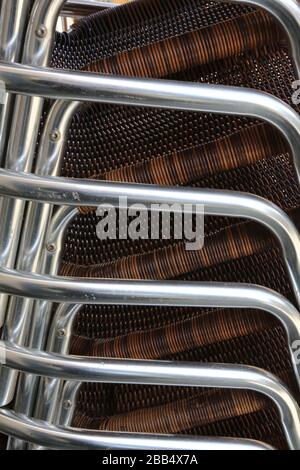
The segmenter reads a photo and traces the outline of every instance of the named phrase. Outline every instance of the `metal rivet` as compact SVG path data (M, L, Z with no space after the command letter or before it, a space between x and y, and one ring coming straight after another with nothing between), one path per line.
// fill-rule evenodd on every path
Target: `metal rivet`
M65 329L61 329L57 331L57 336L61 338L66 336L67 333Z
M59 130L58 129L54 129L50 134L50 140L53 142L58 142L60 140L61 136L61 134Z
M45 25L40 25L36 30L36 35L40 38L44 38L47 34L47 29Z
M69 409L71 408L73 404L71 400L67 400L63 402L63 408L68 410Z
M56 251L56 246L53 244L48 244L47 247L46 246L48 252L53 253Z

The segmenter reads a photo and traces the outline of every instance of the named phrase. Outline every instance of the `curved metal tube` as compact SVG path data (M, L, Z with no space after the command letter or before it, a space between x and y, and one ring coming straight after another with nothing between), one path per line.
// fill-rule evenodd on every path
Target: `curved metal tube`
M38 391L35 402L34 414L24 413L28 416L32 416L37 419L60 425L67 426L71 425L76 404L77 397L81 384L77 382L68 381L64 382L56 378L51 379L41 376ZM51 325L47 347L47 352L57 353L65 355L69 354L69 348L72 335L74 322L81 307L80 305L60 304L56 312ZM63 404L67 402L72 406L65 408ZM17 451L20 447L13 446ZM26 373L25 377L30 377Z
M115 2L112 0L101 1L97 0L68 0L61 11L60 16L64 16L74 18L94 13L103 9L109 8L113 8L122 4Z
M46 238L45 245L55 247L55 251L44 250L42 257L43 272L56 275L59 268L64 239L67 228L73 219L77 214L77 210L67 207L61 207L55 213L51 221ZM54 394L59 392L56 386L51 387L48 379L47 386L48 391L48 383L51 388L50 396L43 395L42 404L36 403L35 396L40 378L32 374L22 374L19 378L17 392L14 398L14 411L27 416L33 416L33 410L34 406L47 406L50 400L52 401L59 398ZM28 346L34 349L44 349L46 345L49 326L51 323L53 303L45 301L35 301L31 318L34 320L30 326L30 332ZM14 370L3 368L1 375L3 382L4 390L8 390L8 382L11 380L14 386L18 373ZM12 450L24 450L27 443L11 438L8 441L7 449ZM22 313L21 317L15 327L15 340L17 335L23 328L27 329L27 323L29 319ZM23 343L14 340L13 342L19 344ZM9 399L9 393L6 393L7 399ZM9 317L6 322L11 322ZM78 305L77 309L81 308ZM64 413L64 408L61 412ZM48 415L46 420L48 421Z
M128 204L140 202L148 206L152 204L172 204L177 203L181 204L204 205L206 214L220 216L241 217L257 221L267 227L277 238L282 248L286 264L297 300L300 306L300 237L297 229L287 215L274 204L258 196L230 191L225 191L162 187L151 185L144 185L104 182L85 180L43 177L0 170L0 194L12 197L16 197L55 204L75 206L97 206L101 204L111 204L118 208L121 196L127 198Z
M26 22L31 4L31 0L2 0L1 5L1 11L0 46L0 59L10 62L19 62L21 58L22 48L25 32ZM5 154L7 142L9 135L9 129L11 120L14 101L13 96L7 94L4 104L1 105L0 130L0 160L2 167Z
M32 415L33 419L37 419L57 426L70 427L72 426L78 396L82 384L80 382L68 381L60 381L56 379L50 379L45 377L41 377L41 382L50 382L46 393L53 391L55 395L52 398L50 395L41 397L42 400L46 399L50 404L50 408L47 408L47 403L45 408L40 411L46 411L45 417L41 417L36 413ZM28 443L27 450L46 450L47 448L43 445L36 445Z
M54 317L49 335L47 351L53 353L57 353L65 355L69 354L69 346L72 335L73 327L74 322L80 309L80 305L75 305L61 304L58 308ZM40 419L56 424L65 425L70 425L70 421L57 421L57 412L58 403L65 402L66 398L63 397L62 382L57 378L50 379L42 377L40 383L39 389L36 400L36 405L34 417ZM290 304L287 301L287 305L281 309L281 321L286 331L289 329L290 322L288 313ZM69 402L73 404L68 410L64 410L62 405L60 414L64 417L71 414L74 410L75 404L74 398ZM65 386L65 393L77 392L78 390L76 383L68 382L69 386ZM294 365L296 376L299 376L300 371L295 362L295 357L291 349L292 355L292 361ZM292 316L297 324L299 324L299 315L296 311ZM300 332L299 327L297 327L298 333L295 330L296 336ZM273 314L270 308L267 310ZM291 337L290 332L286 336ZM291 342L296 346L298 343ZM58 333L63 332L63 335ZM30 413L23 413L27 415Z
M69 393L67 383L61 391L60 380L40 378L32 374L23 374L19 377L17 393L14 400L14 410L19 413L44 419L49 422L54 423L53 419L53 415L57 413L57 404L59 400L64 398L59 393ZM43 272L56 275L59 268L64 241L65 234L68 226L78 213L76 209L63 206L57 210L52 219L49 227L45 245L55 247L54 251L44 250ZM30 336L28 346L34 349L45 349L48 330L51 323L53 303L45 301L37 301L34 303L33 314L34 321L31 327ZM7 448L11 450L24 450L26 447L26 443L15 439L9 438ZM62 422L55 422L55 424L69 425L64 418L71 413L71 409L66 410L61 405L61 410ZM35 398L35 391L39 381L38 395L41 398ZM7 369L12 375L17 373L16 371ZM79 310L81 306L75 306L75 309ZM52 329L56 320L52 320ZM63 352L67 349L59 351L54 352ZM60 307L66 307L64 303ZM59 345L63 347L63 341Z
M54 34L59 14L67 0L35 0L30 20L26 38L23 63L28 63L32 65L43 66L47 66L54 46Z
M71 338L72 338L74 323L78 314L80 310L81 306L77 304L73 305L67 304L60 304L57 309L54 316L49 333L47 348L47 351L66 355L69 354L69 350ZM59 335L60 330L64 332L64 335ZM298 310L297 315L299 316ZM300 334L300 328L299 331Z
M57 408L54 415L49 420L51 424L53 424L66 427L70 427L72 424L76 407L78 396L82 385L80 382L68 381L58 381L62 386L58 393L57 400ZM42 421L48 421L48 419L42 419ZM46 379L44 376L42 379ZM68 406L65 405L68 404Z
M74 450L91 450L108 449L127 450L131 449L148 450L263 450L272 450L272 447L260 442L244 439L188 437L184 436L140 434L126 433L100 432L59 427L54 426L44 422L32 420L23 415L18 415L13 412L6 410L0 410L0 426L1 432L19 439L26 440L36 444L46 445L48 448Z
M253 2L248 2L251 3Z
M34 155L44 100L38 97L31 97L17 96L15 100L14 114L12 120L10 138L8 143L5 167L18 171L32 171ZM59 12L66 0L35 0L32 8L23 50L22 63L43 67L48 65L54 42L53 37ZM0 243L1 247L0 264L10 268L14 267L20 235L25 205L21 200L0 199L0 212L6 223L0 225ZM0 327L2 325L7 306L8 297L0 294Z
M230 3L247 4L262 8L266 10L275 17L281 24L287 34L291 47L293 56L297 71L298 77L300 79L300 6L298 0L230 0ZM229 0L213 0L222 3L227 3Z
M82 72L74 72L55 70L47 68L33 67L15 64L2 63L0 65L0 79L5 82L8 91L27 95L36 95L54 99L88 101L116 104L185 110L237 115L251 116L269 122L281 131L286 138L290 145L299 182L300 182L300 154L299 150L300 134L300 117L292 108L277 98L266 93L244 88L216 85L199 84L162 80L156 80L120 77Z
M67 134L71 120L79 105L79 102L56 102L51 109L44 127L39 148L35 172L39 175L55 175L59 174L63 152L67 138ZM46 230L53 211L53 206L48 204L40 204L32 201L28 206L23 225L23 232L18 254L18 261L16 266L19 271L39 273L43 271L43 254L45 247ZM13 297L10 302L7 311L7 316L2 336L2 340L8 340L17 344L24 344L24 340L27 336L30 323L30 318L34 300ZM18 373L2 367L0 371L0 406L5 406L13 400ZM40 348L41 344L35 343L33 347ZM46 322L46 315L43 315L42 322ZM16 410L22 414L23 410ZM38 315L35 320L39 319Z
M296 359L296 354L300 338L300 319L299 312L289 301L279 294L269 289L263 287L244 284L202 283L110 280L83 280L64 278L33 276L28 276L0 272L0 285L4 292L8 291L14 295L36 296L48 300L59 302L82 304L88 303L93 304L177 306L194 307L251 308L269 312L281 322L287 334L289 348L297 380L300 387L300 365ZM39 358L37 353L31 354L30 350L22 349L15 345L3 342L0 346L0 357L4 357L6 350L6 365L17 370L42 375L73 380L73 376L64 376L65 372L56 367L51 371L50 360L51 356L46 353ZM87 376L83 378L79 375L78 380L84 381ZM31 287L30 293L27 289L29 283ZM43 358L49 359L44 365Z
M252 5L266 10L280 22L287 34L290 44L297 71L298 77L300 79L300 8L298 0L230 0L230 3L234 3ZM109 8L119 6L108 1L104 2L99 2L96 0L69 0L64 7L62 14L76 17L78 10L90 13L102 8ZM215 0L215 2L228 3L228 0Z
M5 167L17 171L32 171L33 163L40 121L44 102L43 98L35 97L16 96L14 112L12 121L10 138L8 143L7 158ZM24 45L22 62L43 67L48 64L54 42L54 33L59 13L66 0L35 0L31 13ZM0 264L9 268L14 267L19 243L25 207L25 203L20 200L2 198L0 202L0 213L6 222L0 226L0 243L1 247ZM2 326L8 303L8 296L0 294L0 326ZM7 387L8 383L4 382L4 385L0 382L0 406L6 403Z
M57 377L68 380L105 383L117 383L136 384L217 388L245 389L264 394L274 402L280 414L285 435L291 449L300 450L300 410L297 403L283 383L271 374L253 367L233 365L214 364L182 363L158 361L124 360L100 358L94 358L62 356L36 351L29 352L23 349L14 346L6 345L6 356L8 366L13 366L16 357L23 370L32 370L33 365L46 376Z
M300 78L300 8L298 0L230 0L230 3L247 4L261 8L267 11L275 17L281 24L287 34L291 47L293 57L297 70L298 78ZM67 15L74 16L78 15L78 11L88 14L96 11L102 8L108 8L118 6L107 1L105 2L100 2L93 0L69 0L64 7L62 14ZM214 0L215 2L228 3L228 0Z
M1 19L0 42L0 56L2 60L6 60L10 62L16 62L22 52L22 42L24 31L26 18L29 11L31 0L1 0Z
M230 0L230 3L245 4L261 8L267 11L279 21L287 34L291 47L293 57L297 70L298 78L300 78L300 8L298 0ZM106 1L107 2L102 2L95 0L68 0L62 12L62 15L77 16L78 12L88 14L104 8L111 8L119 5ZM214 0L215 2L228 3L228 0Z

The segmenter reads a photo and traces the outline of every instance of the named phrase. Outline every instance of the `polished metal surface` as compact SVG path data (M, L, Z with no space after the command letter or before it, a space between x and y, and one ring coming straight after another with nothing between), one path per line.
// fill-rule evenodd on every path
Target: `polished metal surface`
M57 353L65 355L69 354L69 350L70 342L72 337L74 324L76 317L80 310L81 305L60 304L55 313L54 317L52 321L47 347L47 351L50 352ZM300 321L300 315L297 311L297 315L299 316L299 323ZM61 331L64 334L60 334ZM299 333L300 335L300 328Z
M69 381L65 382L56 378L40 377L39 387L34 406L27 415L52 424L56 424L64 426L71 426L77 400L77 396L81 385L79 382ZM61 304L58 308L52 322L48 340L47 351L62 354L68 354L74 321L81 307L80 305L71 305ZM24 443L9 438L9 448L16 450L22 450L26 448ZM29 449L37 449L41 450L40 446L30 445ZM33 374L29 377L35 377ZM34 407L34 413L31 412Z
M67 425L72 424L65 419L74 411L75 402L74 398L71 399L64 397L62 389L66 388L65 393L78 390L75 383L70 383L64 387L62 381L57 378L42 377L40 383L34 417L55 424ZM49 335L49 340L47 348L48 352L56 353L65 355L69 354L69 347L72 336L74 322L80 309L80 305L73 305L61 304L58 308L52 323L52 326ZM293 346L299 344L291 338L299 338L300 331L299 326L300 319L299 314L292 305L292 323L290 320L289 313L291 304L281 298L279 302L283 301L282 307L279 310L274 307L276 300L272 304L271 308L266 306L268 302L262 301L263 309L276 316L282 323L287 333L288 340L295 372L299 385L299 376L300 370L297 366L294 359L294 354L295 350ZM62 403L67 402L71 404L68 410L64 410ZM57 411L58 403L60 403L61 412ZM58 419L57 414L61 414L61 419ZM257 297L255 292L253 296ZM271 305L270 301L267 305ZM278 299L276 294L275 299Z
M230 0L230 3L245 4L258 7L268 11L271 14L280 22L286 33L290 43L292 53L297 71L298 77L300 79L300 6L298 0ZM77 16L79 11L82 14L86 14L94 12L101 8L107 8L117 6L111 2L101 2L97 0L69 0L66 4L62 13L75 17ZM217 2L224 3L229 3L229 0L214 0Z
M285 30L291 46L291 50L297 70L298 78L300 78L300 5L298 0L230 0L230 3L247 4L255 6L266 10L274 16L275 16ZM224 3L228 3L228 0L213 0L215 1Z
M96 0L68 0L61 11L60 16L64 16L69 17L76 18L91 14L106 8L113 8L120 5L117 1L109 0L104 1Z
M41 377L34 410L34 414L29 414L37 419L46 421L52 424L57 424L65 426L70 426L76 404L76 400L80 387L80 383L69 381L65 383L57 378ZM65 355L69 354L69 348L73 330L74 323L81 306L77 305L60 304L56 312L51 325L47 347L48 352L56 353ZM63 406L68 402L68 407Z
M19 256L18 269L28 272L45 272L56 275L59 259L53 264L54 255L48 252L47 248L49 244L46 239L48 222L50 226L51 234L57 234L56 217L50 222L54 206L47 204L30 203L27 210ZM41 175L55 175L59 174L64 150L67 140L70 122L79 107L79 102L67 102L57 101L53 105L48 114L41 138L35 171ZM24 340L29 336L29 346L36 349L44 348L49 324L52 304L40 301L34 310L32 320L31 315L35 301L29 299L13 298L9 306L6 323L5 337L16 344L24 344ZM19 376L17 394L14 396L18 373L4 367L0 372L0 383L3 390L4 402L9 403L14 397L14 410L19 413L29 415L32 407L38 383L37 377L28 375ZM20 448L21 443L15 443L10 439L9 448ZM60 225L62 239L67 228ZM46 261L50 255L50 267ZM57 239L54 246L58 245ZM58 256L58 250L54 251Z
M22 197L26 199L43 201L48 203L75 206L97 206L101 204L109 204L119 207L120 197L127 197L127 204L142 203L148 206L152 204L188 204L204 206L205 214L218 216L241 217L257 221L267 227L277 238L281 246L292 284L298 302L300 306L300 235L294 224L282 210L272 203L258 196L230 191L161 187L150 185L104 182L88 180L43 177L0 170L0 193L12 197Z
M77 214L77 210L66 207L62 207L56 211L50 223L45 242L45 247L50 246L56 248L53 250L44 249L42 262L43 272L55 275L58 273L66 231L68 226ZM51 324L53 303L51 302L37 300L34 304L28 344L32 349L45 349L47 341L47 335ZM14 400L14 410L18 412L32 417L34 408L39 406L39 399L36 400L36 393L40 378L32 374L22 374L19 378L17 391ZM45 379L47 390L51 389L48 397L47 392L43 393L42 402L41 406L46 408L53 405L56 412L56 398L59 399L59 394L60 388L55 384L52 385L47 381L51 379ZM24 450L26 447L26 443L22 441L10 438L8 442L7 448L11 450ZM27 328L26 322L27 318L21 318L21 328ZM9 374L16 374L15 370L11 370ZM62 415L65 411L62 407ZM55 352L63 352L63 350ZM41 389L42 385L38 388Z
M261 8L267 11L279 21L286 33L291 47L291 51L297 71L298 78L300 78L300 6L298 0L230 0L230 3L245 4ZM117 6L116 4L111 1L101 2L97 0L69 0L64 7L62 14L63 15L75 17L93 13L103 8L109 8ZM217 2L224 3L229 3L229 0L214 0Z
M80 385L76 383L63 384L59 379L40 378L32 374L23 374L20 378L18 384L18 391L15 398L15 409L19 406L27 416L34 416L54 424L71 425L67 418L71 418L75 401L75 395ZM39 345L46 345L48 329L50 328L47 350L63 354L68 352L71 331L76 314L80 309L81 305L71 305L61 304L53 318L52 311L53 303L45 301L36 301L34 306L33 315L34 321L31 328L29 346L33 348L39 348ZM76 209L63 207L58 209L51 221L46 240L46 245L54 248L54 250L45 252L44 272L54 275L58 273L62 252L65 234L68 226L78 213ZM26 442L10 438L7 445L9 449L23 450L26 446ZM73 407L64 408L63 404L67 399L69 402L72 394ZM37 386L37 381L40 382L36 398L32 385ZM65 334L59 334L57 330L63 330Z
M39 363L38 368L44 371L44 375L55 377L59 376L67 380L106 383L118 383L175 386L239 389L246 389L261 393L271 399L279 411L284 432L291 449L300 451L300 410L297 403L284 384L271 374L256 368L247 366L216 364L181 363L160 361L126 360L99 358L73 357L68 356L62 357L40 352L31 352L20 349L20 355L22 367L32 369L33 362ZM7 346L6 350L7 364L13 365L17 347Z
M292 108L279 99L269 94L251 89L218 85L201 84L163 80L156 80L120 77L82 72L74 72L55 70L44 68L2 63L0 65L0 79L5 82L8 91L28 95L36 95L51 98L66 100L90 101L106 103L186 110L236 115L251 116L268 122L278 128L285 137L290 145L299 182L300 182L300 152L299 148L300 136L300 117Z
M35 171L40 175L54 175L59 174L63 153L67 138L67 132L72 118L78 107L78 102L56 102L48 115L40 142ZM43 271L43 254L46 249L45 239L49 222L53 211L53 206L48 204L40 204L33 202L28 206L24 221L18 257L17 269L21 271L38 273ZM31 314L33 306L33 299L12 298L8 307L4 333L1 339L9 340L17 344L23 344L28 335ZM0 403L1 407L13 400L18 373L2 367L0 371L0 389L2 393ZM33 323L32 328L39 327L39 338L41 332L38 315ZM39 348L44 346L35 340L31 347ZM22 408L15 410L21 413L26 413ZM47 319L43 315L42 322ZM34 390L33 383L32 381L32 390Z
M32 420L25 416L20 416L8 410L0 410L0 427L5 434L21 439L29 439L32 443L43 444L50 448L59 449L75 450L120 449L127 450L131 449L150 450L264 450L273 450L270 446L256 441L237 439L189 437L183 436L119 433L88 431L78 430L70 428L56 427L47 423Z
M33 295L51 300L55 294L57 302L71 302L75 304L130 305L145 305L168 306L237 308L245 309L250 308L269 312L281 322L287 334L291 357L299 387L300 385L300 366L297 362L295 356L300 338L300 316L298 311L287 299L273 291L263 287L244 284L184 282L134 281L120 280L82 280L76 279L48 277L44 280L40 277L34 278L32 274L29 278L32 286ZM84 381L89 379L89 372L88 367L83 376L78 375L76 379L71 375L66 375L66 370L56 365L51 367L51 355L43 352L40 357L38 351L19 349L18 346L4 341L0 347L3 356L6 348L6 366L25 372L29 372L50 377ZM5 293L8 288L3 285L0 274L0 284ZM69 319L73 319L74 311L70 310ZM48 288L40 293L42 289L42 284ZM25 280L20 287L25 290ZM67 365L67 359L60 363ZM51 350L54 344L49 344ZM72 360L69 366L72 370ZM38 293L34 293L38 286Z
M53 410L54 414L53 415L49 414L47 419L43 419L37 418L42 421L52 424L65 427L71 427L72 425L74 415L78 396L81 386L80 382L74 382L70 381L66 382L58 381L59 385L58 393L55 396L55 406ZM47 450L46 446L33 444L28 443L27 450ZM46 398L54 403L54 400L51 400L50 395ZM41 380L47 380L46 377L41 377ZM48 390L50 392L51 387L49 387ZM33 418L36 419L36 413ZM48 379L51 381L56 379Z
M9 140L5 167L19 171L30 171L32 167L34 154L43 104L43 99L36 97L17 96L15 102L14 113L11 125L11 136ZM23 51L22 61L27 64L47 66L53 45L53 35L59 11L64 2L63 0L36 0L32 9ZM0 225L0 247L1 253L0 260L1 266L14 267L19 240L25 204L19 200L14 201L1 198L0 205L0 210L2 217L7 223ZM4 313L7 305L7 296L0 295L0 326L2 325Z
M5 167L18 171L31 171L33 167L33 161L44 100L39 97L16 96L14 114L11 127L11 136L9 140ZM54 42L54 34L58 16L65 0L36 0L32 8L23 53L22 62L28 64L42 66L48 65ZM15 265L25 208L24 201L1 198L0 203L0 212L5 223L0 225L0 248L1 252L0 261L1 266L13 267ZM0 381L0 406L7 404L12 395L8 391L10 383ZM0 326L2 326L8 302L8 296L0 294ZM4 326L3 335L6 339L6 326ZM0 367L0 377L3 371ZM32 226L31 231L36 229Z
M28 15L31 4L31 0L2 0L1 4L0 19L0 59L9 62L20 62L23 42ZM0 118L0 163L3 165L9 133L12 115L14 101L14 97L10 94L6 94L6 98L4 104L1 105Z
M14 411L0 410L0 429L10 435L8 449L23 449L27 445L21 439L32 442L31 448L48 447L52 448L183 449L258 449L268 449L266 445L254 441L126 434L83 431L53 426L59 424L70 425L81 381L112 383L133 383L250 389L264 394L273 400L279 411L290 449L300 449L300 412L297 404L284 385L271 375L256 368L215 364L211 365L69 357L69 341L74 320L81 304L170 305L239 308L254 308L267 311L278 319L285 329L295 373L300 386L300 367L294 355L300 340L300 314L291 303L277 293L263 287L235 284L80 279L56 277L66 228L77 212L74 206L95 206L105 203L118 207L120 196L127 197L129 203L159 204L168 203L204 205L206 214L247 218L263 223L276 237L280 244L297 300L300 307L300 236L292 221L278 207L256 196L226 191L210 191L51 178L58 175L66 137L70 122L81 101L89 101L251 116L267 121L279 129L290 145L299 182L300 178L300 118L288 105L265 93L240 88L105 76L46 69L53 45L53 34L58 14L79 16L97 5L97 9L115 6L111 3L94 0L36 0L32 10L22 61L30 66L6 63L17 59L12 57L20 53L20 41L13 44L12 50L0 57L0 76L10 93L21 93L16 99L16 113L13 119L5 169L0 171L0 194L9 198L0 200L0 209L7 222L0 230L0 328L6 310L7 294L14 295L9 304L0 353L6 355L6 367L0 367L0 406L8 405L15 397ZM297 0L232 0L233 3L244 3L264 8L276 17L284 28L290 41L298 74L300 78L300 6ZM60 101L54 104L45 126L35 167L33 161L39 123L44 101L46 97L77 102ZM0 35L0 43L23 20L17 10L11 13L11 24ZM45 349L53 302L62 302L53 321L46 353L40 351ZM64 396L72 396L73 407L64 410ZM18 386L18 393L14 396L18 371L23 371ZM32 407L40 379L36 408ZM54 205L67 205L56 211L53 220ZM7 129L0 123L0 133L7 134ZM29 348L21 347L29 336ZM13 271L18 247L17 269ZM28 419L33 415L45 422ZM57 332L57 328L65 332L62 338ZM25 214L25 201L31 201ZM3 0L1 14L7 1ZM23 236L19 244L22 226Z
M79 382L72 381L68 381L64 382L60 381L62 385L60 392L58 396L57 406L55 414L52 419L54 424L66 427L70 427L72 424L77 402L78 395L82 384ZM50 423L52 423L51 418L50 419ZM41 379L45 379L43 376ZM55 404L54 400L53 402L54 406Z

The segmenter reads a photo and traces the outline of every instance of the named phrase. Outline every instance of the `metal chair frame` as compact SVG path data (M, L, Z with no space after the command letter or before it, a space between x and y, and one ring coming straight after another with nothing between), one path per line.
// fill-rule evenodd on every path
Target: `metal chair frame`
M232 448L270 449L267 445L247 440L190 438L175 436L155 436L138 434L100 433L70 429L72 411L64 409L65 396L71 396L74 403L81 382L134 383L234 388L246 388L266 394L278 407L287 439L291 449L300 449L300 414L298 406L284 385L268 373L244 366L185 364L72 357L68 355L68 340L76 313L83 303L124 303L144 305L157 305L162 297L170 305L253 308L267 311L278 318L286 329L290 350L293 356L295 343L300 337L300 320L298 311L282 296L262 287L243 285L98 280L89 281L56 277L66 228L77 213L73 206L96 206L104 201L117 207L119 195L128 196L128 202L205 204L206 212L215 215L250 218L265 225L277 238L281 246L295 295L300 306L300 240L298 231L286 214L273 204L255 196L232 192L183 189L62 179L57 177L70 122L81 101L89 101L251 116L267 121L279 129L290 145L299 182L300 178L300 117L292 108L272 96L257 91L230 87L101 76L92 74L58 71L47 68L53 44L54 30L59 14L81 14L96 7L93 0L36 0L33 5L29 0L2 1L1 18L7 26L0 35L0 78L5 84L8 96L0 121L0 153L7 156L4 169L0 170L0 210L7 223L0 229L1 256L0 283L0 312L7 312L2 347L7 357L7 367L0 369L0 406L8 405L15 396L15 411L0 409L0 431L10 434L9 448L23 448L29 434L34 445L56 448L112 448L175 449ZM289 39L297 73L300 78L300 8L297 0L231 0L267 9L283 25ZM52 108L44 128L36 168L32 165L44 98L59 99ZM24 417L23 411L34 413L34 400L37 395L35 416L45 420L40 422ZM52 320L51 309L53 301L63 303ZM26 39L22 48L26 16L31 13ZM42 401L50 389L56 391L49 402ZM97 2L99 8L116 6L110 2ZM28 394L21 398L21 391L27 389L32 377L33 382ZM67 332L65 337L54 336L58 328ZM15 370L23 372L15 395L18 374ZM48 377L48 382L41 378L39 389L36 375ZM295 373L299 382L299 366L294 362ZM54 214L53 205L71 206L63 207ZM21 237L22 227L26 229L26 237ZM29 324L33 329L28 339ZM44 227L50 227L46 237Z

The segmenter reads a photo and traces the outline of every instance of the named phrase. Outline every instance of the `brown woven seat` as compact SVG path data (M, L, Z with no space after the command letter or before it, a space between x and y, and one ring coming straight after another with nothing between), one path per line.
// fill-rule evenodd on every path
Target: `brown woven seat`
M84 105L72 121L62 171L64 176L159 184L231 189L258 194L271 200L287 211L300 229L300 196L288 145L276 129L250 118L108 105ZM57 35L52 61L52 67L80 69L101 73L175 79L249 87L269 92L291 105L292 83L295 79L295 70L281 29L276 21L267 14L249 7L196 0L136 0L130 4L94 15L77 23L72 32ZM75 354L117 357L176 359L184 361L223 362L257 365L278 375L297 393L285 335L280 325L267 314L255 312L156 307L84 306L78 315L71 350ZM179 241L120 241L99 241L96 235L97 218L93 210L85 208L68 229L60 274L86 277L251 282L271 287L294 300L279 248L270 234L256 224L227 218L206 217L206 238L204 250L189 253ZM280 448L286 447L276 410L269 401L253 393L179 388L92 384L82 386L73 425L97 429L248 437L266 441Z

